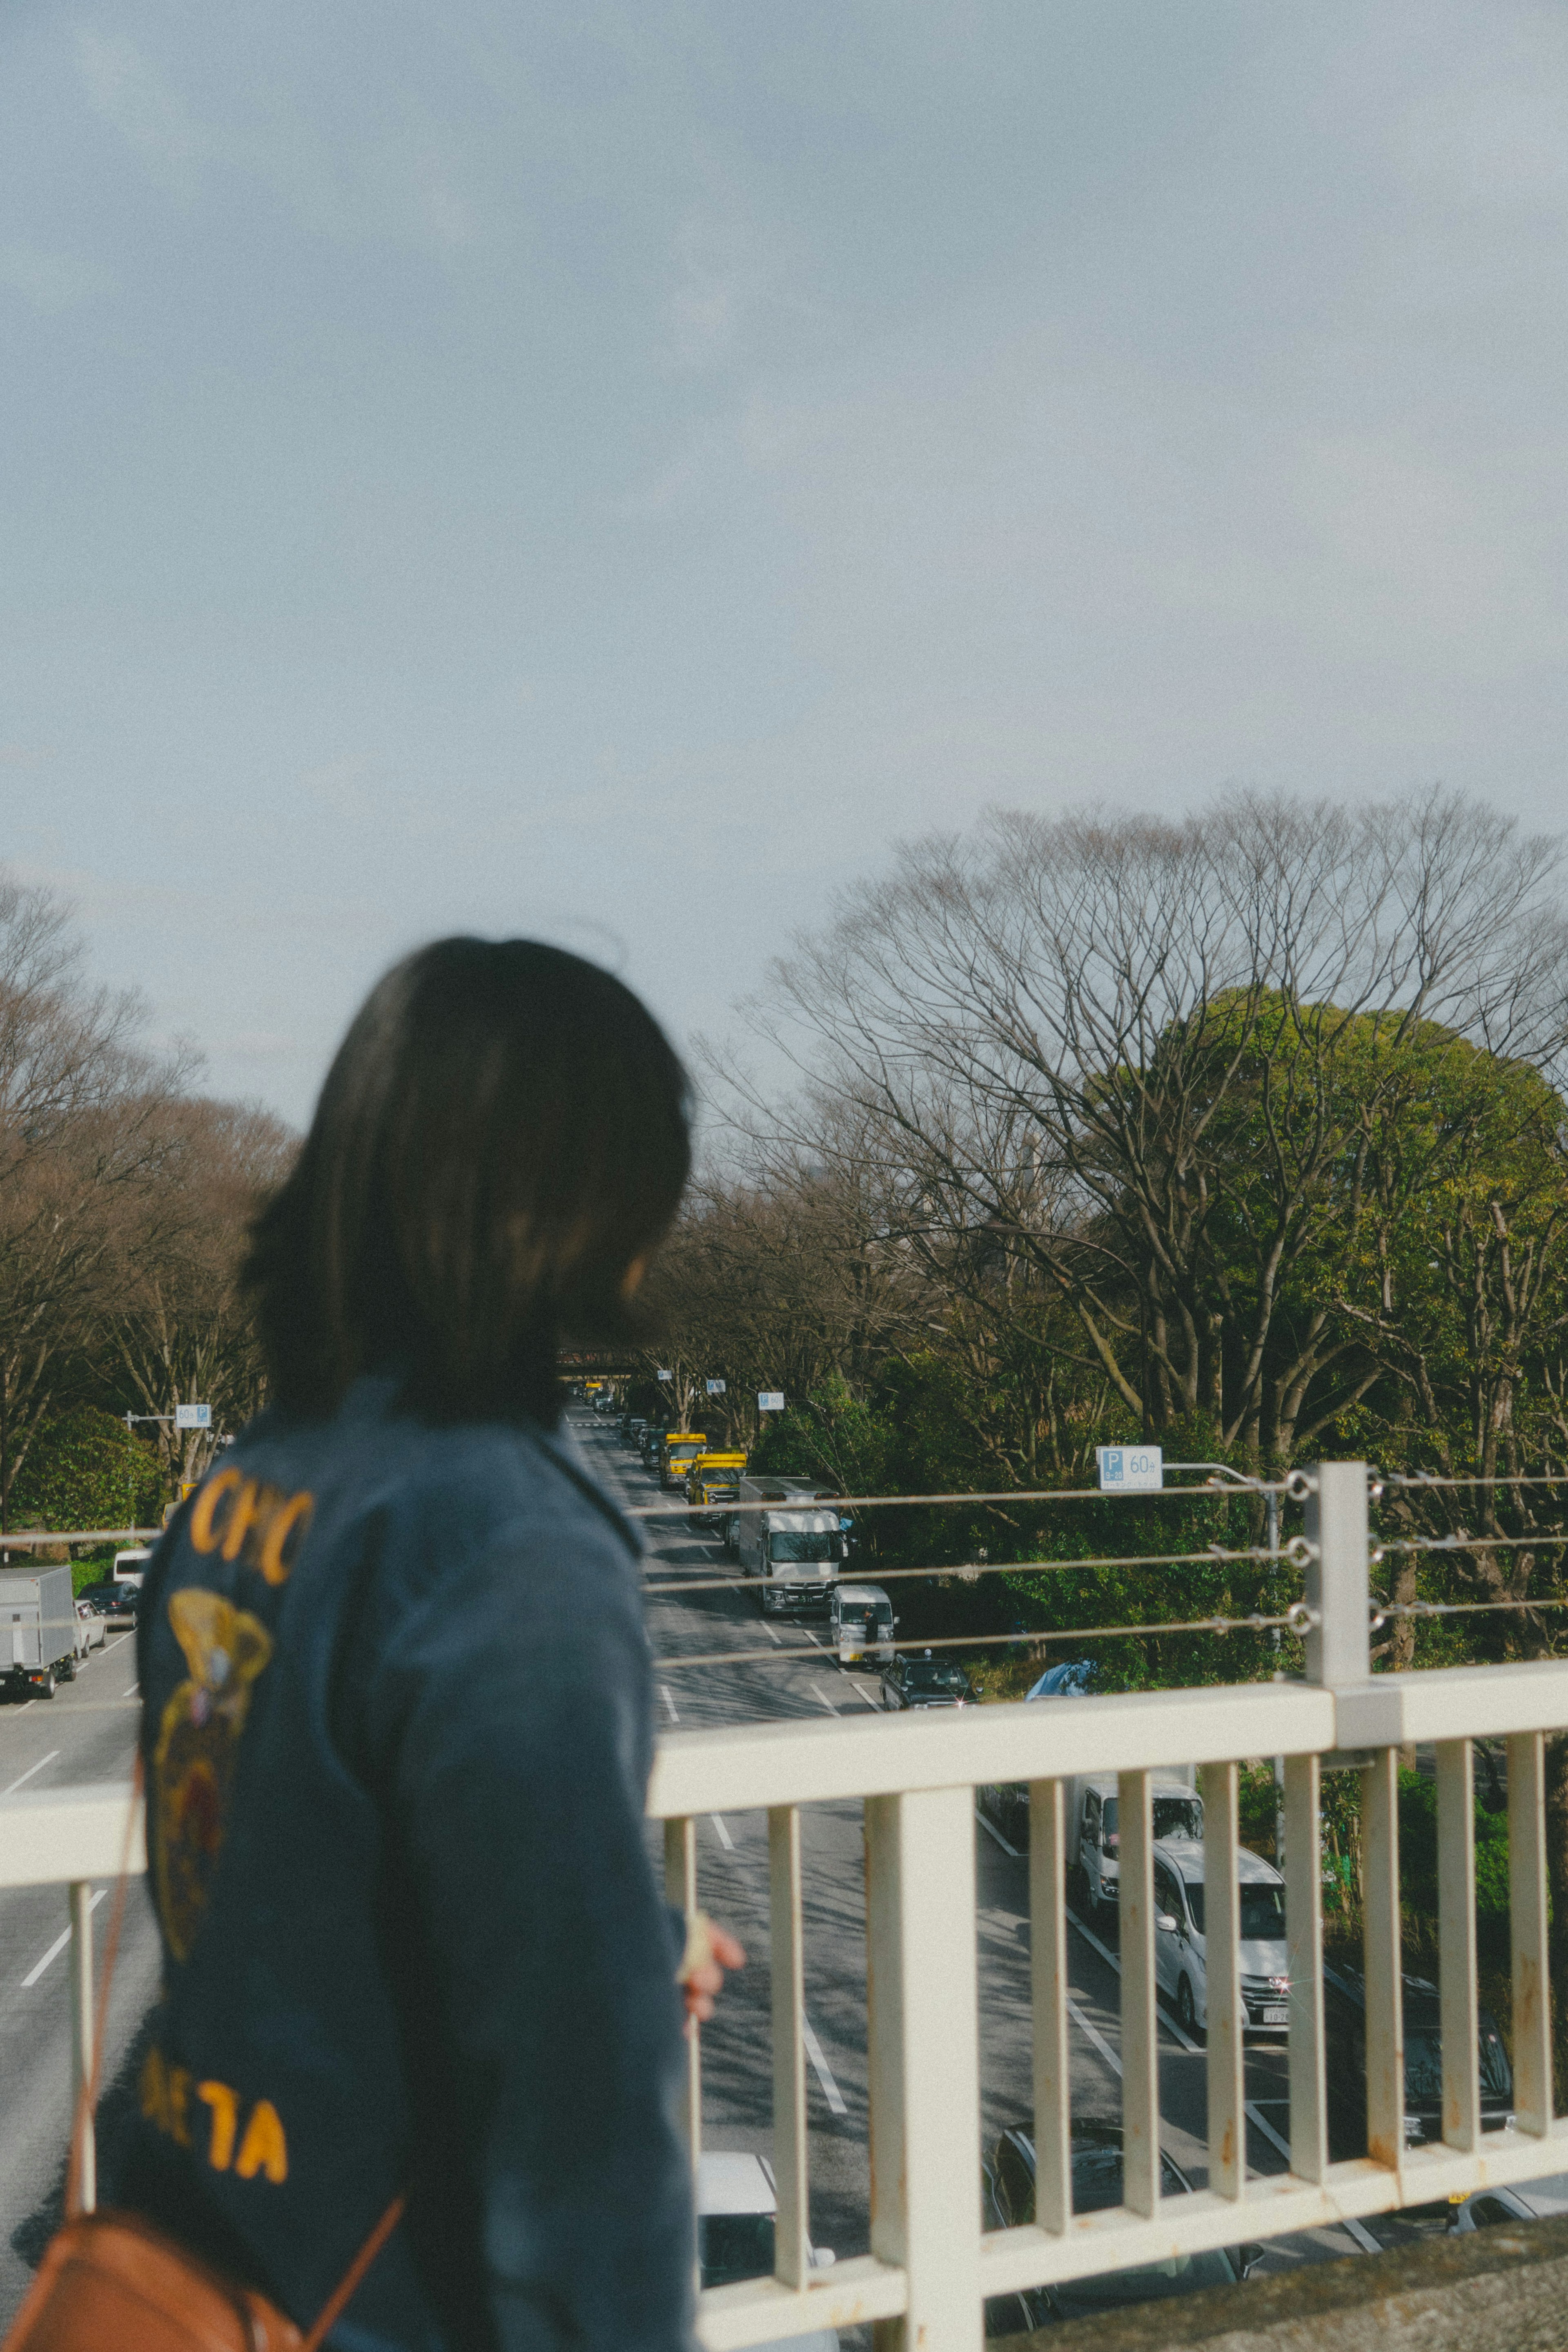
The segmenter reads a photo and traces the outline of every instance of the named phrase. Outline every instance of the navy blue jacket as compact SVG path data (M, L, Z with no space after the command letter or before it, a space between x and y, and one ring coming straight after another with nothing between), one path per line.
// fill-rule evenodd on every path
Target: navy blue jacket
M327 1424L263 1414L225 1454L161 1541L148 1571L138 1630L152 1892L165 1946L165 1984L140 2076L140 2116L107 2189L265 2289L303 2326L314 2318L382 2210L403 2188L411 2209L331 2338L356 2352L579 2347L689 2352L694 2248L690 2178L674 2123L682 2051L672 1931L645 1844L642 1809L653 1748L650 1673L631 1528L558 1438L502 1424L435 1429L396 1412L391 1381L364 1380Z

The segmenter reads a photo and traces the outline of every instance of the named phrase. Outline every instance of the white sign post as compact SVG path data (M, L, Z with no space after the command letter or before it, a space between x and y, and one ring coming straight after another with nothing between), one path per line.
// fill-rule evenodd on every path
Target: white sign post
M1099 1485L1102 1492L1121 1494L1159 1492L1163 1486L1163 1451L1159 1446L1140 1445L1097 1448Z
M174 1418L176 1429L206 1429L211 1427L211 1408L209 1402L194 1403L176 1403Z
M758 1409L759 1412L782 1412L785 1408L785 1396L783 1391L762 1391L758 1393Z
M727 1384L724 1379L708 1379L706 1383L706 1393L711 1397L726 1394Z

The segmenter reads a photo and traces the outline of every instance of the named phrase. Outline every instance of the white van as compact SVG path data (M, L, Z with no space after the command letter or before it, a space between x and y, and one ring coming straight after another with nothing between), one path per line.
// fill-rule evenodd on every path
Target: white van
M1068 1847L1082 1872L1091 1921L1119 1904L1119 1792L1116 1774L1076 1778L1070 1785L1068 1805ZM1153 1835L1156 1841L1196 1841L1201 1854L1204 1818L1202 1802L1189 1779L1175 1773L1152 1774Z
M119 1550L114 1556L111 1570L111 1581L128 1583L140 1588L143 1582L146 1567L151 1558L151 1547L142 1547Z
M1205 1949L1205 1854L1201 1841L1166 1838L1155 1851L1153 1866L1156 1982L1172 1998L1179 2023L1191 2035L1207 2025ZM1289 1964L1285 1912L1285 1881L1270 1863L1246 1848L1239 1853L1240 1914L1239 1973L1246 2027L1281 2036L1288 2028Z
M841 1582L834 1586L830 1610L830 1641L841 1665L868 1660L885 1661L893 1658L895 1620L890 1599L883 1589L876 1585Z

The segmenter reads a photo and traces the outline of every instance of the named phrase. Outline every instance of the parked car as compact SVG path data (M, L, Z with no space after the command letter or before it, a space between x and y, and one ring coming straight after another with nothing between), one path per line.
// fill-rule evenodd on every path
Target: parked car
M774 2176L768 2160L751 2152L702 2151L697 2161L696 2193L700 2284L706 2289L772 2274L775 2266L777 2200ZM758 2352L837 2352L837 2331L821 2329L769 2343ZM810 2249L812 2267L827 2268L836 2260L831 2249Z
M85 1588L77 1599L89 1604L101 1618L109 1630L118 1627L135 1628L141 1587L128 1582L103 1581Z
M1540 2218L1521 2196L1508 2188L1497 2188L1473 2193L1452 2202L1448 2228L1451 2233L1468 2233L1501 2224L1516 2224Z
M917 1655L901 1654L882 1669L881 1688L883 1706L890 1710L963 1706L976 1703L975 1693L963 1668L955 1662L936 1658L928 1651Z
M1156 1984L1171 2000L1183 2030L1192 2037L1207 2029L1204 1846L1190 1839L1166 1839L1153 1863ZM1247 1848L1238 1855L1240 1939L1239 1955L1241 1993L1249 2030L1283 2035L1289 2023L1289 1949L1286 1938L1284 1879L1273 1865Z
M78 1597L75 1602L75 1612L78 1622L77 1654L78 1659L85 1659L91 1648L105 1646L108 1627L103 1617L85 1598Z
M1323 1970L1325 2044L1330 2150L1334 2158L1364 2156L1366 2142L1365 1985L1362 1971L1338 1962L1328 1962ZM1442 2075L1439 1994L1430 1980L1406 1974L1401 1979L1405 2064L1404 2131L1406 2145L1440 2142L1442 2135ZM1482 2130L1500 2128L1511 2120L1514 2085L1507 2054L1496 2020L1482 2009L1477 2024Z
M985 2320L987 2336L1011 2335L1072 2319L1098 2317L1126 2306L1239 2281L1249 2275L1262 2255L1260 2247L1244 2244L1232 2252L1216 2250L1166 2259L987 2300ZM1032 2139L1020 2130L1004 2132L982 2165L983 2224L989 2229L1019 2227L1034 2222L1036 2160ZM1071 2201L1074 2215L1109 2209L1123 2204L1123 2140L1121 2125L1085 2118L1073 2122L1071 2145ZM1194 2184L1169 2156L1161 2151L1161 2190L1166 2198L1191 2193Z

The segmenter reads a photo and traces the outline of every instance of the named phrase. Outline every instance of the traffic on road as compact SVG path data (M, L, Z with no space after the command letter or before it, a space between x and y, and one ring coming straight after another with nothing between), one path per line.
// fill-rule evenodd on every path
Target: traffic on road
M665 1664L659 1702L666 1725L716 1725L979 1703L962 1664L892 1647L898 1618L886 1591L863 1580L851 1517L817 1481L737 1475L737 1498L767 1507L726 1518L702 1487L707 1433L681 1432L687 1506L645 1517L651 1646ZM805 1812L803 1874L807 1953L805 2040L810 2070L811 2234L848 2255L866 2250L869 2233L864 2030L863 1864L859 1806L814 1806ZM1092 2207L1116 2201L1120 2119L1117 1781L1090 1776L1069 1786L1071 2062L1074 2180ZM1004 2227L1007 2165L1032 2167L1027 1790L979 1790L977 1869L982 2089L988 2227ZM1203 1800L1190 1777L1162 1776L1153 1795L1157 1853L1162 2152L1168 2194L1207 2179ZM766 1822L762 1817L714 1815L699 1826L699 1900L737 1929L755 1956L705 2032L705 2147L768 2159L771 2149ZM1282 1878L1268 1859L1244 1851L1240 1864L1249 2167L1262 2175L1288 2168L1289 2098ZM1077 2283L1068 2294L1014 2298L987 2315L998 2334L1305 2262L1372 2252L1438 2229L1486 2226L1466 2205L1343 2224L1176 2265L1168 2275ZM664 1484L663 1429L580 1409L570 1416L592 1470L622 1502L643 1508L682 1486ZM1078 1660L1042 1677L1041 1701L1084 1696L1096 1670ZM1531 2187L1532 2210L1568 2210L1568 2182ZM1486 2047L1483 2021L1483 2083L1499 2084L1503 2047ZM1358 2126L1338 2103L1335 2153ZM679 1670L681 1658L721 1658L731 1649L738 1661ZM1411 1980L1406 1996L1416 2019L1425 1989Z

